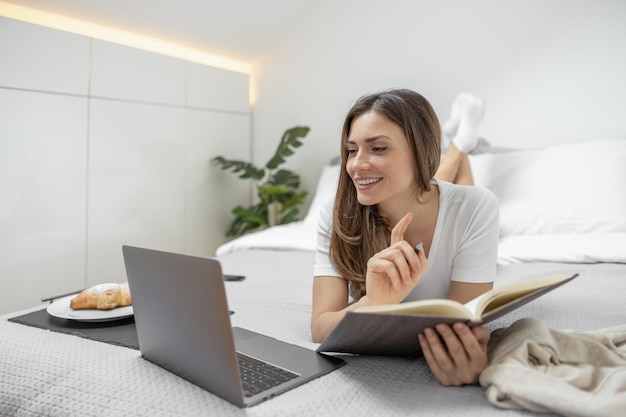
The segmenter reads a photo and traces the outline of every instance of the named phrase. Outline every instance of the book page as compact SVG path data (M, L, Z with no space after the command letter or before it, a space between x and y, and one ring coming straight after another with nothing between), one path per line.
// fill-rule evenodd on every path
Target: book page
M407 302L394 305L371 306L361 307L355 310L355 312L362 313L382 313L402 315L417 315L471 319L473 315L463 305L455 301L446 299L430 299L428 300L423 300Z
M475 319L479 318L479 314L477 313L479 304L488 294L488 292L487 292L475 298L464 304L465 308L472 313L472 317Z
M549 287L559 283L569 278L569 276L561 275L541 279L518 283L493 289L471 301L476 303L474 310L477 316L481 316L486 313L535 291L539 289Z

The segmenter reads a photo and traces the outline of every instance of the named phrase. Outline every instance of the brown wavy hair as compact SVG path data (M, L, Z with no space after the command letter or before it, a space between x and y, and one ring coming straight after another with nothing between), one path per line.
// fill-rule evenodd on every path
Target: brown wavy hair
M439 121L430 103L420 94L407 89L392 89L364 96L358 99L348 113L343 124L341 143L341 168L333 214L333 225L330 243L330 257L336 269L349 283L350 294L355 301L365 295L365 281L368 259L390 245L390 226L387 221L378 211L377 205L366 206L359 204L352 180L346 170L347 156L346 144L354 120L364 113L374 111L386 117L401 128L407 138L414 165L416 192L416 198L431 188L431 182L438 168L441 154L441 137Z

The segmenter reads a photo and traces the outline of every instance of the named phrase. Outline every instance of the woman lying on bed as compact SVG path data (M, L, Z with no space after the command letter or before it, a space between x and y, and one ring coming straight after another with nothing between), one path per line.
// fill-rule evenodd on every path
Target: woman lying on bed
M361 306L399 303L403 301L432 298L449 298L464 303L492 288L496 273L498 237L498 203L493 193L484 188L463 186L452 183L471 184L472 180L467 154L477 144L477 128L484 111L483 101L465 93L455 100L451 119L444 126L444 132L454 137L445 156L441 158L441 130L437 117L428 101L419 94L409 90L389 90L360 98L346 116L342 134L341 171L334 207L329 205L321 210L315 261L311 331L314 342L322 342L348 311ZM487 364L486 348L490 335L484 327L469 327L461 322L451 326L440 324L415 336L434 375L443 386L474 383ZM421 242L424 249L414 249Z

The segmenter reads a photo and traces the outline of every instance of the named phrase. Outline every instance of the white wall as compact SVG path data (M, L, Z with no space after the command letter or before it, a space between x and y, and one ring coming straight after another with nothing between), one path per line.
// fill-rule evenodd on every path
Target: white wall
M449 105L458 92L469 91L485 98L487 105L485 118L480 133L495 145L529 148L552 144L626 136L626 2L618 0L391 0L385 1L330 0L317 2L308 14L295 22L256 63L255 73L258 99L253 111L254 158L258 161L265 160L284 128L297 124L309 125L311 130L305 144L287 163L304 176L305 186L312 192L322 164L339 152L340 127L346 112L355 99L362 94L392 87L406 87L421 92L430 100L442 121L449 116Z
M37 305L40 298L80 289L103 282L121 282L126 280L121 251L124 244L212 256L217 246L225 241L224 235L232 218L230 209L249 200L249 185L208 163L216 155L248 160L250 156L250 120L248 76L4 18L0 18L0 236L0 314Z

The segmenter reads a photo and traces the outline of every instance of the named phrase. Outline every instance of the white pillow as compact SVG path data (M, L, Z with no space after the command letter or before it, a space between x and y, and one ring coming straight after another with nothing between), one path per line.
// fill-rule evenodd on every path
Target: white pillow
M500 236L562 234L613 233L626 232L626 139L608 139L573 144L549 146L538 150L521 150L501 153L469 155L476 184L490 188L499 199L501 225Z
M522 235L503 237L500 241L498 252L498 264L508 264L524 262L550 262L573 263L626 263L626 233L593 233L591 234L557 234L536 236L532 235Z
M317 185L315 194L308 211L307 214L303 220L304 223L317 225L320 209L327 200L335 197L339 177L340 165L328 165L323 168Z

